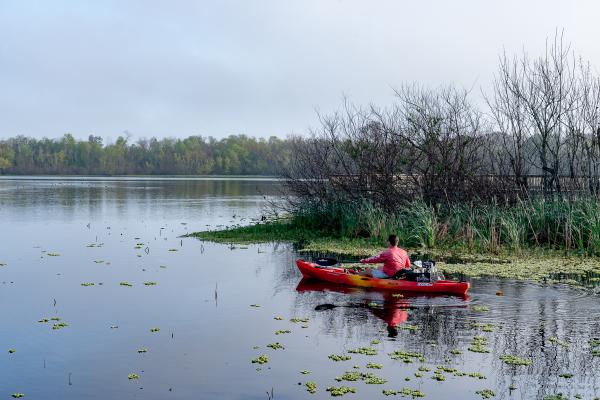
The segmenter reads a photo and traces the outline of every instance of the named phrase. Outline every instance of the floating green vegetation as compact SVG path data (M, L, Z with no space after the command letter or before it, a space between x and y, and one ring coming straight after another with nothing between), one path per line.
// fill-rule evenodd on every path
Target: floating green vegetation
M168 266L162 265L160 265L159 268L166 269L167 267Z
M371 343L371 345L376 345L380 343L380 340L374 339L376 340L372 340Z
M471 322L470 326L474 329L482 329L483 332L494 332L496 325L495 325L491 323L485 323Z
M543 400L567 400L569 399L562 394L563 393L557 393L559 394L548 395L543 398Z
M148 286L153 286L157 285L157 282L149 281L143 283L145 284L143 285Z
M106 262L103 260L94 260L94 263L100 264Z
M53 324L52 328L53 330L57 330L70 326L67 323L63 322L60 322Z
M438 370L437 369L434 373L434 374L432 377L432 379L439 381L445 381L446 379L442 372Z
M488 378L484 375L480 373L476 372L467 373L467 372L456 371L454 374L455 376L460 377L470 377L479 379L481 380L486 379Z
M4 262L0 262L0 267L8 266L6 265L8 264Z
M420 398L425 397L425 394L419 390L415 389L405 388L400 389L402 390L383 390L382 392L385 396L400 395L403 397L408 396L412 397L412 399Z
M461 355L462 353L463 352L457 349L453 349L449 351L451 352L450 353L453 355Z
M155 328L151 328L150 331L152 333L156 333L160 331L160 328L158 327L153 327Z
M281 349L285 349L283 348L285 347L278 342L274 342L276 343L271 343L266 346L274 350Z
M317 386L315 382L313 381L308 381L304 383L307 391L312 394L316 393L317 389Z
M402 350L398 350L388 354L392 359L396 360L400 360L406 363L412 363L415 359L422 360L424 361L424 357L423 354L419 353L411 352L407 352Z
M256 358L251 360L252 363L255 364L261 364L259 365L265 364L269 362L269 357L266 355L261 355Z
M295 317L290 319L290 322L295 323L307 323L309 322L309 318L303 317Z
M37 321L40 323L48 323L49 321L49 319L45 318L43 318Z
M138 349L137 352L140 353L146 353L149 351L145 348L140 348L142 349Z
M552 344L558 345L564 347L568 347L569 345L566 341L562 341L557 337L553 336L549 338L548 341Z
M254 307L257 308L261 306L257 304L256 304L251 304L250 307Z
M563 373L558 375L559 377L569 379L573 377L574 375L570 373Z
M479 353L490 353L490 350L486 347L488 343L486 338L482 336L474 336L470 345L468 348L469 351Z
M414 325L405 324L400 326L400 329L412 331L413 332L418 330L419 329L418 326Z
M300 373L304 375L310 374L310 371L306 370L301 370Z
M344 386L338 387L333 386L327 388L326 391L330 392L331 396L342 396L348 393L356 393L356 389L351 387Z
M292 332L289 330L277 330L276 332L275 330L275 335L288 334Z
M472 309L473 311L478 312L488 312L490 307L482 305L480 306L473 306Z
M275 315L274 320L278 320L280 321L284 319L284 318L280 316L276 316Z
M8 350L8 353L11 354L16 352L16 350L12 348Z
M45 253L49 256L54 257L61 256L59 255L61 254L57 253L51 252L53 253Z
M495 397L495 392L489 389L485 389L481 390L474 392L479 395L484 399L488 399L492 397Z
M365 355L374 356L378 354L377 350L373 348L369 347L362 347L358 348L352 349L347 350L348 353L357 354L361 354Z
M132 287L133 285L131 283L127 282L120 282L119 285L121 286Z
M366 368L373 369L382 369L383 367L383 365L381 364L369 362L369 363L366 364Z
M499 358L505 363L510 365L521 366L527 366L531 365L532 361L529 359L527 359L512 355L501 355Z
M327 357L330 359L337 362L342 361L347 361L351 359L351 356L345 355L341 355L331 354Z
M457 369L452 367L439 365L440 366L436 366L436 370L440 372L452 373L456 373L457 371Z
M141 377L137 374L135 373L131 373L129 374L128 375L128 379L131 380L136 380L140 378Z
M418 367L418 370L423 372L427 372L431 371L431 369L423 365Z
M598 338L592 338L591 340L590 338L589 344L592 348L599 347L600 347L600 339Z
M13 393L12 396L14 398L22 398L26 396L22 393Z
M110 329L118 329L118 326L117 325L114 325L110 326Z
M339 382L342 381L357 381L362 379L362 375L361 372L357 371L345 371L343 375L335 378L335 380Z
M367 384L383 384L387 383L387 380L383 378L375 376L376 375L372 375L365 378L364 377L364 382Z
M85 287L89 286L93 286L96 284L92 282L85 282L80 284L82 285L80 286L85 286Z
M177 252L179 250L175 248L172 248L167 251L173 252Z

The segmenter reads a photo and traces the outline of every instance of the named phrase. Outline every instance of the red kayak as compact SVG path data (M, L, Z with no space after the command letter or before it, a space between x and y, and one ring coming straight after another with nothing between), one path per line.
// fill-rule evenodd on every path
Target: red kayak
M367 277L356 274L356 272L337 267L322 267L317 264L298 259L296 263L303 276L307 278L313 278L319 280L351 286L390 290L411 292L434 293L458 295L465 295L470 287L469 282L462 282L447 280L440 280L433 282L423 282L411 281L400 279L383 279Z

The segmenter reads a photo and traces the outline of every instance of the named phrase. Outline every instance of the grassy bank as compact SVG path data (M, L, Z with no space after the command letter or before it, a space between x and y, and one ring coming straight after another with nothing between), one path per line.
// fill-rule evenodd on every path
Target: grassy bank
M507 207L492 205L473 207L466 205L447 208L435 207L416 202L393 214L386 213L367 204L321 206L311 205L297 211L292 217L267 223L218 231L200 232L190 235L206 240L229 243L250 243L284 241L295 243L299 251L314 254L327 254L348 257L365 257L378 251L384 246L387 233L397 233L402 244L416 257L429 257L440 261L440 265L446 272L465 274L471 276L490 275L507 278L540 280L571 279L598 282L600 265L600 206L592 200L564 201L552 201L536 200Z

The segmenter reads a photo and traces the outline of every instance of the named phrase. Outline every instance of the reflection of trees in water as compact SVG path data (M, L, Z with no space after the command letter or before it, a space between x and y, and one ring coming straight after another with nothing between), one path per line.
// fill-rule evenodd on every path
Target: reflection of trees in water
M541 398L546 395L561 392L572 396L578 393L597 395L600 376L597 372L598 359L591 356L589 340L600 332L600 299L572 289L559 289L527 283L483 279L476 282L475 301L489 306L489 312L476 312L467 307L460 307L462 300L445 298L406 297L397 305L408 310L407 324L419 326L416 332L401 330L396 340L398 349L422 353L430 364L444 364L452 349L460 349L464 354L452 358L458 369L487 374L490 387L494 387L498 398L509 398L509 386L516 385L513 396L525 398ZM310 316L320 329L320 333L335 337L346 343L366 345L373 339L385 336L386 322L380 312L390 300L383 293L333 285L326 287L316 285L313 289L300 287L293 297L293 309L296 314ZM466 350L474 335L482 335L488 338L490 354L476 354ZM503 363L499 358L503 353L531 359L532 366L513 366ZM300 273L290 273L292 263L288 262L280 279L292 288L290 279L300 281ZM496 325L494 332L484 332L471 326L472 322L489 323ZM316 313L315 305L330 303L340 307ZM568 347L549 343L551 336L570 343ZM571 373L575 376L570 379L557 377L563 373ZM499 288L504 292L504 296L494 295ZM367 305L374 301L380 306L373 308Z

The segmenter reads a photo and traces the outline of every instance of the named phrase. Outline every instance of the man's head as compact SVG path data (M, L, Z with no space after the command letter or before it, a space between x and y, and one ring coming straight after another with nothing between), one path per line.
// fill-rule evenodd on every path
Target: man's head
M390 234L392 235L389 235L388 240L389 245L393 247L397 246L399 242L398 236L394 234Z

